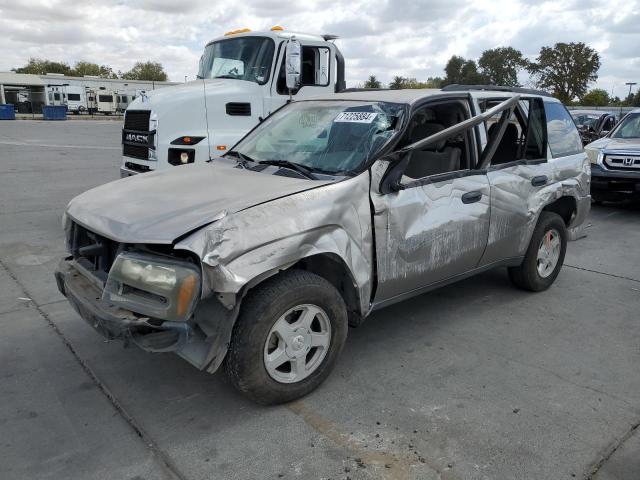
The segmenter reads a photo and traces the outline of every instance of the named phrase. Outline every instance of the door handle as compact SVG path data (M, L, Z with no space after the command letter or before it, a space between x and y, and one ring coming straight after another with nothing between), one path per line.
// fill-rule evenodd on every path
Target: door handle
M473 192L468 192L464 194L463 194L461 198L463 203L466 204L474 203L478 201L482 198L482 192L480 191L471 191Z
M539 175L541 176L536 176L532 178L531 183L534 186L542 186L547 184L548 178L546 175Z

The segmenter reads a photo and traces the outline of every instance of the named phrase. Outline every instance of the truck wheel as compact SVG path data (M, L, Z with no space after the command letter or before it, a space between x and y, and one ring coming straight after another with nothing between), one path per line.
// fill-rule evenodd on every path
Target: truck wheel
M520 266L508 268L510 280L518 287L523 289L537 292L547 289L555 280L562 266L566 252L567 238L566 226L562 218L556 213L543 211L535 228L523 262Z
M339 292L323 277L301 270L291 270L268 279L250 292L245 299L235 326L225 361L225 370L232 385L255 401L266 405L287 402L303 396L315 389L329 375L346 340L348 326L346 306Z

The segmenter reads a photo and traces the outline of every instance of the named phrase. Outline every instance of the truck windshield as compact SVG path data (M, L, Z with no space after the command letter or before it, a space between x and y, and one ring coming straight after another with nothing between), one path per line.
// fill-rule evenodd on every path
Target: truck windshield
M272 39L261 37L242 37L240 38L226 39L209 44L201 57L198 78L226 78L250 81L263 84L268 81L274 54L274 43Z
M331 174L358 173L365 164L397 131L400 116L404 110L404 105L382 102L336 101L318 101L293 102L267 119L237 145L234 150L246 157L256 161L275 160L284 160L295 163L313 171Z
M640 138L640 113L633 113L625 116L618 126L615 131L611 136L613 138Z

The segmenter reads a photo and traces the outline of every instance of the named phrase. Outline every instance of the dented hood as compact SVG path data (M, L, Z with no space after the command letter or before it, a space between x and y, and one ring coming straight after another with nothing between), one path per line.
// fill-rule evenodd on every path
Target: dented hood
M235 167L233 162L225 160L215 160L210 164L182 166L163 171L142 174L108 183L88 191L74 198L67 208L67 215L88 229L113 240L123 243L144 243L169 244L179 237L226 215L278 198L321 186L331 182L293 178L256 172Z

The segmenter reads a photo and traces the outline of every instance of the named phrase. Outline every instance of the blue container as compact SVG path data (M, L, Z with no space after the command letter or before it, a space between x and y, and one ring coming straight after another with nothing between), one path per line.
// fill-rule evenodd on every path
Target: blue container
M12 104L0 104L0 120L15 120L15 112L14 105Z
M64 106L43 106L42 109L43 116L43 120L66 120L67 107L63 105Z

